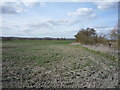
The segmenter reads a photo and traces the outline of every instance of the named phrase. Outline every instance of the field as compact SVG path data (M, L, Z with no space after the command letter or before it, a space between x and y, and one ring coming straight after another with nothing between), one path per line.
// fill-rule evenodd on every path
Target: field
M93 51L83 47L79 45L70 45L75 41L69 40L20 40L16 40L14 41L3 41L2 44L2 76L3 88L14 88L12 87L21 88L29 88L34 87L38 88L51 87L59 88L57 87L68 87L73 88L71 87L77 88L75 87L84 88L114 88L118 86L118 70L117 63L116 59L111 57L111 56L98 52Z

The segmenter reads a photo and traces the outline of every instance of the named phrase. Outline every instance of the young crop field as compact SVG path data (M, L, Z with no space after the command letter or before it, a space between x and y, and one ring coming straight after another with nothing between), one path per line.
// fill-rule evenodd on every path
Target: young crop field
M75 41L71 40L17 40L13 41L3 41L2 44L2 80L3 88L34 88L32 87L39 88L44 88L53 87L57 88L61 87L66 88L95 88L116 88L118 85L118 67L117 60L108 55L102 54L100 52L96 52L91 50L89 50L79 45L70 45Z

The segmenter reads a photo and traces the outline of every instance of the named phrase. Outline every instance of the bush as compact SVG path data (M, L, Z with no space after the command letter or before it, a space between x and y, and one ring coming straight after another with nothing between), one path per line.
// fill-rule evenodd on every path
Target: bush
M92 28L88 28L86 29L82 29L75 35L76 39L76 42L79 42L83 44L94 44L101 43L105 44L106 42L105 36L98 35L100 36L97 35L95 30Z

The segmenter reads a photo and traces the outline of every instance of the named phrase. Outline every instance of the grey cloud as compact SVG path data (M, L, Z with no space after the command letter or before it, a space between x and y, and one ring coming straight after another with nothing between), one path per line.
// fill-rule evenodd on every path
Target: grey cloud
M3 11L0 11L1 12L3 13L1 14L17 14L17 11L12 7L6 6L1 7L2 9L1 10Z
M48 28L52 27L52 23L48 23L42 22L44 23L40 22L39 23L29 24L28 25L29 27L36 28L47 28L50 27Z
M22 2L22 4L26 7L30 7L31 8L35 6L45 7L46 5L46 3L40 2L42 3L38 2Z
M13 27L22 27L18 25L17 25L13 25Z
M21 30L26 33L29 33L33 30L27 29L25 30Z
M93 28L109 28L106 26L96 26Z
M109 9L114 9L118 7L118 3L116 2L97 2L96 4L98 9L104 10Z
M0 11L1 13L0 14L16 14L24 12L26 12L26 11L28 7L31 8L35 6L39 6L44 7L47 5L45 3L35 2L2 2L4 3L0 4Z
M47 19L49 20L44 20L36 23L30 24L28 24L29 27L38 28L53 28L55 26L64 25L62 26L67 25L69 25L67 26L72 25L73 25L81 21L77 20L69 19Z
M7 3L2 3L2 5L0 5L0 10L1 14L17 14L23 12L25 12L25 8L23 4L19 2L20 3L10 2L5 2Z
M68 15L69 16L76 16L89 17L95 17L96 15L95 16L94 12L92 8L78 8L77 10L73 12L69 12Z
M0 29L5 30L10 30L12 28L3 26L1 27L0 28Z
M56 20L56 23L59 25L69 25L76 24L79 20L67 19L59 19L61 20Z

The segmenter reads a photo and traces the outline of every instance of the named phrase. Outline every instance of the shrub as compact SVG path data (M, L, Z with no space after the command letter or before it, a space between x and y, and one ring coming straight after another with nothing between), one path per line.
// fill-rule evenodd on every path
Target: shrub
M106 41L105 36L98 35L100 36L97 35L95 30L92 28L88 28L86 29L82 29L75 35L76 39L76 42L79 42L83 44L93 44L102 43L106 43Z

